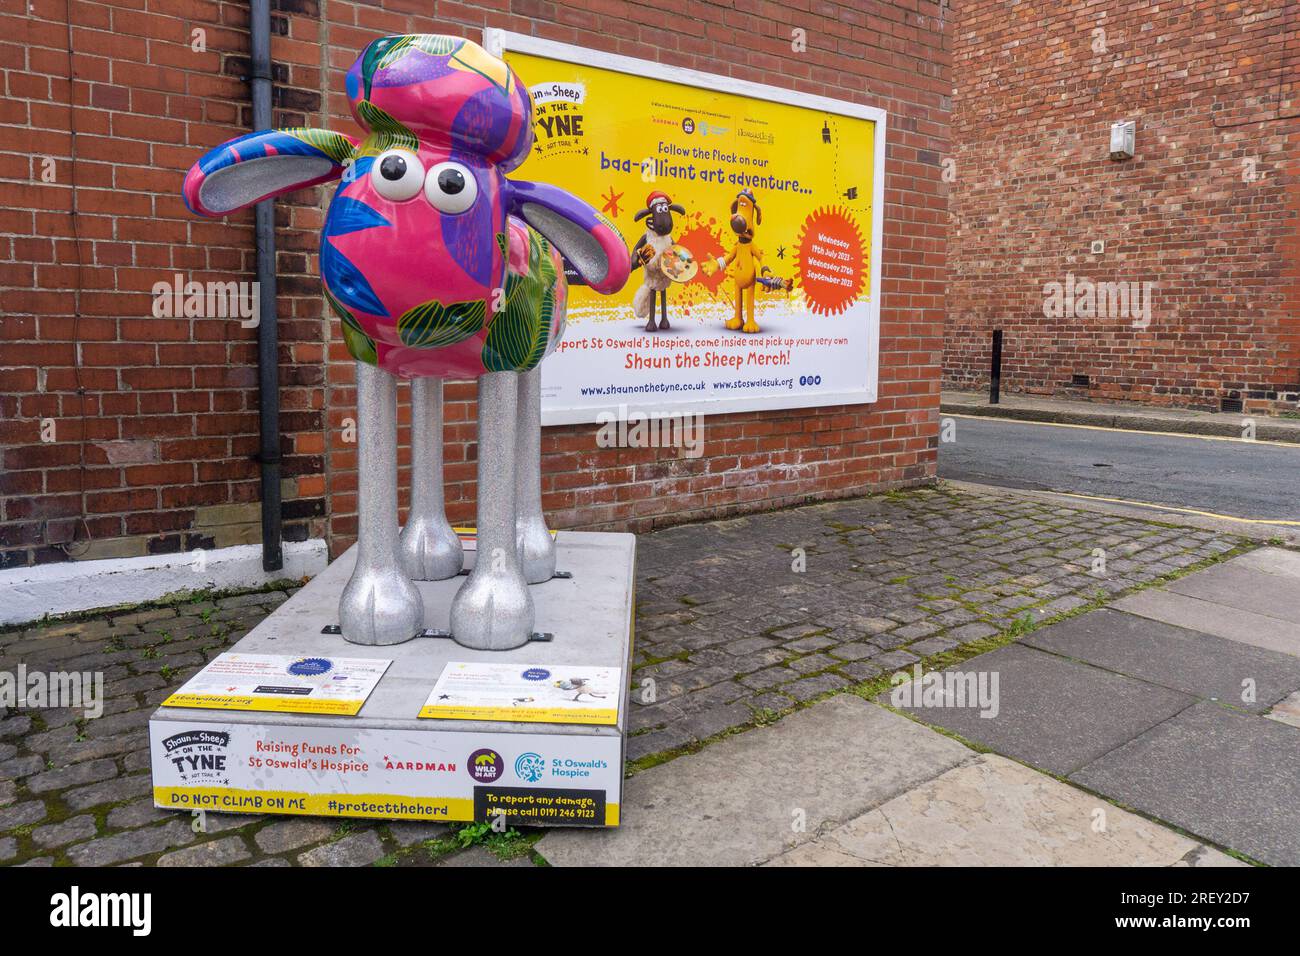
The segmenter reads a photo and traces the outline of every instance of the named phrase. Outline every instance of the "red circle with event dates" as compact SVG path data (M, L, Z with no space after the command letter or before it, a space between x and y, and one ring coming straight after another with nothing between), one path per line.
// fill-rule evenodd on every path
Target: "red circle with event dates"
M862 295L865 272L866 254L864 241L851 214L841 207L824 207L810 214L805 221L797 243L796 256L800 287L809 310L824 315L839 315Z

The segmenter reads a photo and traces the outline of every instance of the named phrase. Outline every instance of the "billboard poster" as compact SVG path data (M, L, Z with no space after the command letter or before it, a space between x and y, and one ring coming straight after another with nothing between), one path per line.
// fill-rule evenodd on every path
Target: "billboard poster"
M874 402L877 394L885 114L878 109L602 53L490 29L485 44L507 60L533 93L536 144L515 176L553 183L574 192L604 214L622 233L632 251L633 275L619 295L601 296L572 284L565 336L543 367L543 419L546 424L605 421L625 409L649 414L712 413Z

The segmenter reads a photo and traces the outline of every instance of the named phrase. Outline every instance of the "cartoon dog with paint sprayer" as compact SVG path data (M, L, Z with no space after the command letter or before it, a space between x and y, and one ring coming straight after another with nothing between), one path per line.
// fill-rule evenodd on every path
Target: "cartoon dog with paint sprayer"
M754 243L755 230L762 222L761 210L751 189L743 188L732 203L730 225L737 238L736 243L729 254L705 265L705 269L711 274L717 270L731 267L732 272L735 312L734 317L725 323L727 330L757 333L761 331L755 320L755 286L760 285L773 290L778 289L789 291L793 284L790 280L773 277L770 269L762 264L763 253Z

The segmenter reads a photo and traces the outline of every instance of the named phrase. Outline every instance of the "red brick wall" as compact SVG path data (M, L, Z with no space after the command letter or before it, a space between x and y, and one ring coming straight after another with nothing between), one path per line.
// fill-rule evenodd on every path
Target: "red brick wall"
M1003 388L1217 409L1222 398L1242 399L1248 409L1281 408L1300 391L1300 299L1297 295L1297 233L1300 228L1300 153L1296 149L1300 47L1300 7L1292 0L1164 0L1058 0L1052 3L958 0L954 41L953 174L949 196L953 225L944 365L944 387L972 387L988 382L991 330L1005 330ZM1046 318L1043 285L1066 280L1069 273L1096 281L1154 282L1150 326L1136 329L1127 317ZM1110 122L1136 120L1136 159L1115 163L1107 158ZM1075 374L1090 376L1090 388L1070 388ZM1089 251L1093 239L1106 240L1102 255Z
M219 223L187 214L178 195L184 171L202 151L249 128L247 5L206 0L72 0L77 162L71 163L67 42L64 0L0 7L0 64L6 88L0 105L0 430L0 566L214 546L256 539L257 451L255 332L229 320L153 318L150 289L179 271L187 281L253 279L252 214ZM429 3L280 0L274 5L275 125L350 126L342 74L368 39L382 33L441 32L478 38L486 25L883 107L890 112L879 403L872 405L709 418L703 458L678 458L669 450L599 449L594 425L549 428L544 437L545 502L555 526L631 529L923 481L934 474L946 221L938 159L948 151L949 31L938 2L891 0L844 2L697 2L691 19L668 31L660 4L605 0L495 0ZM286 538L326 535L336 555L355 534L355 446L344 442L343 420L355 415L352 366L320 296L316 247L326 193L314 188L277 201ZM471 519L474 476L472 383L449 384L447 486L453 520ZM70 186L75 168L80 244L74 242ZM807 31L807 52L790 49L793 28ZM55 442L41 442L42 419L55 419ZM41 181L44 156L54 159L55 182ZM195 29L205 30L207 53L191 48Z
M71 2L73 83L70 91L67 10L63 0L27 0L0 6L0 61L5 89L0 104L0 450L0 567L60 560L171 552L258 540L256 333L234 321L153 317L151 288L179 273L187 280L253 280L252 215L224 224L190 217L178 194L184 172L203 151L249 125L247 4L175 0L116 0L110 3ZM324 530L324 339L315 280L305 280L320 214L311 195L279 204L280 316L286 538L300 540ZM279 122L306 122L320 107L319 27L312 15L294 16L294 40L282 36L276 50ZM207 53L193 49L194 29L204 29ZM52 420L54 441L41 441L42 420Z

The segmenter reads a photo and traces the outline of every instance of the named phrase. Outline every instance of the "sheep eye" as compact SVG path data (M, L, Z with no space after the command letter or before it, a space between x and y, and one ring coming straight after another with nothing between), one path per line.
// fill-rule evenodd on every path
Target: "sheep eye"
M448 168L442 170L438 176L438 185L442 192L449 195L459 194L465 187L465 176L460 170Z
M468 210L477 198L477 182L469 169L459 163L445 162L432 167L424 183L426 199L440 212L448 214L456 214Z
M424 169L417 156L405 150L390 150L377 158L372 169L371 178L375 190L384 198L394 201L403 201L411 199L419 192L424 179Z
M384 179L392 181L400 181L406 174L408 167L404 158L399 155L391 155L384 158L381 164L381 174Z

